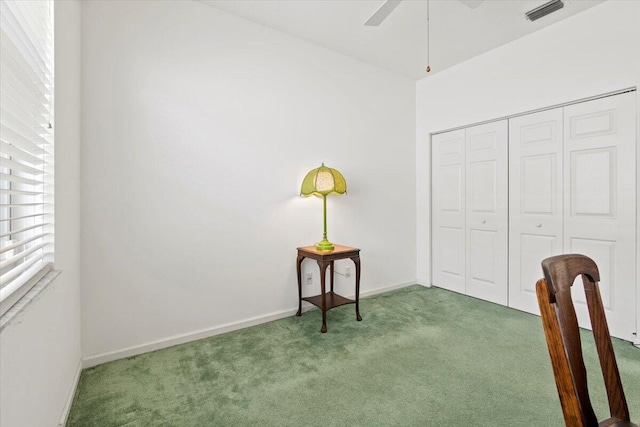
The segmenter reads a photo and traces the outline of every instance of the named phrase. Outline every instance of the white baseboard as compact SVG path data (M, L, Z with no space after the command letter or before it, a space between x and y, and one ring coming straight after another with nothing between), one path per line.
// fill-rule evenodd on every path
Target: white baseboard
M432 286L432 284L428 281L417 280L416 283L416 284L420 285L424 287L431 288Z
M73 380L72 386L67 398L60 420L57 427L64 427L66 424L75 395L77 387L79 383L81 372L83 368L83 362L81 358L78 362L77 370Z
M129 347L84 358L82 362L82 368L88 368L119 359L130 357L189 342L257 325L292 316L297 312L297 308L293 308L250 318L213 327L190 332L165 338L139 345ZM416 281L393 285L361 292L360 297L366 297L417 284ZM303 301L303 313L316 307ZM345 296L349 298L354 298L355 294Z
M139 345L129 347L89 357L83 359L83 367L88 368L119 359L130 357L189 342L217 335L276 320L292 316L297 312L297 309L290 309L255 317L210 328L203 329L169 337ZM306 311L304 306L302 311Z
M360 292L360 296L361 298L375 295L395 290L418 284L415 280L413 281L399 284L391 285L366 291ZM351 294L346 296L350 298L355 297L355 293Z

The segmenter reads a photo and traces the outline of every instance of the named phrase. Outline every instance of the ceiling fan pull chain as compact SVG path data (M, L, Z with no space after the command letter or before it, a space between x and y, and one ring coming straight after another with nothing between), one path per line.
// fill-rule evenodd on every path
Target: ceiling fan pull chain
M430 63L430 22L429 3L429 0L426 1L427 5L427 64L426 71L428 74L431 70Z

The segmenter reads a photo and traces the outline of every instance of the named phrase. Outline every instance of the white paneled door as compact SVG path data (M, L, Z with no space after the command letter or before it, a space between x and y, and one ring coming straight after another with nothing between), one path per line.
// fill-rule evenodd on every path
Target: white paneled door
M432 136L432 211L433 249L433 282L436 286L461 293L465 293L465 130L459 130Z
M563 132L563 108L559 108L517 117L509 120L509 306L524 311L539 314L535 288L536 281L542 277L541 262L545 258L563 253L563 176L562 172Z
M508 267L507 262L508 177L507 168L507 120L466 128L466 294L506 306L508 297L507 286Z
M636 245L636 176L635 93L631 92L564 107L564 253L582 253L594 259L599 268L601 277L600 288L610 331L612 335L629 340L634 340L636 290L635 269L637 260ZM589 322L581 281L577 280L574 285L573 294L580 325L588 328Z

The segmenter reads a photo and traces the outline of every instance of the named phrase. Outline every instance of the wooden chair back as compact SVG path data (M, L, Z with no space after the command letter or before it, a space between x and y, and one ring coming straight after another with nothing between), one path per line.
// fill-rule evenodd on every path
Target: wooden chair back
M536 291L546 339L566 425L570 427L625 426L631 427L628 409L607 324L598 284L600 278L597 266L593 260L583 255L572 254L551 257L541 261L545 278L538 281L536 285ZM589 396L586 370L583 358L580 334L575 310L571 295L571 286L578 275L582 276L593 333L607 393L611 417L598 424Z

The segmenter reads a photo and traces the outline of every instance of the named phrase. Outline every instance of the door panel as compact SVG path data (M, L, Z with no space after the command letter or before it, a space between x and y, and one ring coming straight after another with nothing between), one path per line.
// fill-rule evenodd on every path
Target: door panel
M464 253L464 233L463 229L444 226L440 228L440 238L436 249L441 255L441 262L439 270L444 274L454 276L456 280L464 280L464 257L460 255Z
M634 339L636 309L635 304L636 286L635 273L637 258L635 237L636 233L636 174L635 93L628 93L564 107L565 132L564 137L564 176L566 187L564 201L566 208L564 214L564 248L567 253L578 252L593 258L601 272L600 286L610 331L613 336L629 340ZM587 309L583 303L576 303L579 324L584 327L590 327ZM574 285L573 295L577 301L584 301L582 286L579 280Z
M432 247L433 285L461 293L465 293L465 184L465 155L464 144L465 130L460 130L432 136L432 200L433 206L432 210L433 216L432 220L433 242Z
M470 163L468 167L468 181L470 184L470 211L478 213L482 212L491 213L496 213L496 201L497 197L496 178L496 160L483 161Z
M463 165L456 164L452 165L439 166L438 170L438 174L440 178L440 195L439 199L440 203L440 210L455 213L462 212L462 202L463 186L462 177L464 176Z
M613 217L616 204L615 198L616 192L614 185L616 169L615 165L616 151L615 147L586 150L579 150L571 152L570 166L571 216L598 216Z
M469 259L469 275L472 280L486 283L490 286L496 285L496 277L495 264L497 240L496 231L476 230L470 230L468 243L469 247L469 252L474 254L474 257Z
M545 154L543 155L537 155L523 156L520 163L521 171L521 186L520 195L522 213L526 215L553 215L555 205L556 191L560 190L557 185L558 175L556 172L558 164L557 158L557 154Z
M528 312L539 314L535 288L535 282L543 276L540 263L545 258L562 253L562 192L562 130L563 120L562 109L560 108L509 119L509 306Z
M612 266L615 262L616 242L612 241L577 238L573 238L570 243L571 253L589 254L590 257L596 261L600 275L600 283L599 285L604 309L613 310L616 308L612 305L612 291L615 287L615 277L612 273ZM576 304L582 304L586 310L586 300L583 285L581 279L574 282L572 290L572 298Z
M540 278L541 272L540 261L545 258L554 253L557 246L558 236L546 236L538 234L528 234L522 233L520 236L519 260L514 258L513 262L519 262L520 274L520 279L519 288L514 289L510 288L510 306L513 306L512 297L512 293L520 293L519 298L527 298L531 309L526 311L536 313L537 301L535 286L537 279L532 281L532 278ZM513 307L515 308L524 309L520 307Z
M466 282L466 294L500 304L507 305L507 178L507 120L466 128L466 186L467 190L466 231L466 263L467 267Z

